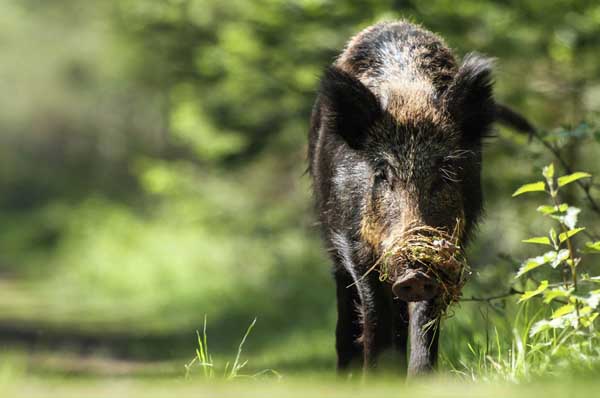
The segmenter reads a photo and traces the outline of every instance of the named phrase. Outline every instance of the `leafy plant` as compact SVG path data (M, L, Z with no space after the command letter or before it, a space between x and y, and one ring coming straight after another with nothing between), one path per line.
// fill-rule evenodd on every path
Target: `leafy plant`
M594 289L600 281L600 277L579 272L583 255L589 253L600 253L600 241L586 242L583 248L577 247L574 237L585 231L585 227L578 227L577 222L580 209L562 202L559 194L562 188L578 180L591 177L590 173L578 172L556 177L554 165L550 164L542 169L544 180L523 185L513 193L513 197L532 192L546 192L550 203L542 205L536 209L538 213L553 220L555 225L549 229L547 236L532 237L522 242L545 246L549 249L539 256L529 258L522 263L515 278L527 278L535 282L537 286L533 289L523 292L518 302L523 303L535 297L543 297L543 303L551 307L552 312L550 318L540 320L531 327L529 334L533 336L543 331L555 329L565 332L561 338L566 340L572 335L586 331L591 335L594 331L594 322L600 313L600 289ZM539 281L531 276L533 270L544 269L550 272L551 278Z
M213 359L209 353L208 344L208 339L206 330L207 326L207 319L205 315L203 326L203 331L201 335L197 330L197 336L198 346L196 349L196 355L188 364L184 365L186 370L186 379L190 376L193 365L201 366L205 379L214 379L218 377ZM268 374L281 378L281 375L276 371L272 369L266 369L254 374L242 374L240 371L247 365L248 361L242 361L241 358L243 347L247 339L256 323L257 319L255 318L246 330L238 347L236 356L232 364L227 361L221 374L223 379L228 380L232 380L238 378L253 378Z

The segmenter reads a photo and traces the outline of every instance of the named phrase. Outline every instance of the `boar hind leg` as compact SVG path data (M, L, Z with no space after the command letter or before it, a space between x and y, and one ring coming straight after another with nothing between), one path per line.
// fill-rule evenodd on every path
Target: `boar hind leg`
M338 316L336 330L337 370L342 373L350 368L352 364L359 366L362 358L362 347L359 341L361 330L360 320L356 306L360 303L357 287L355 285L349 286L354 282L345 270L340 270L335 272L335 277L337 288L337 308Z
M437 360L439 331L439 320L436 320L433 301L409 302L410 343L410 356L408 368L408 375L413 376L429 372L433 370Z

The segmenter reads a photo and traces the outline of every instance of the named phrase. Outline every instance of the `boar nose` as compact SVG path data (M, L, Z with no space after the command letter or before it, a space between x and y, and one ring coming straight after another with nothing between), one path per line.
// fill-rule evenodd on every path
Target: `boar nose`
M438 287L435 281L424 273L417 270L409 269L400 277L396 281L392 286L392 290L396 297L407 302L427 300L432 298L438 293Z

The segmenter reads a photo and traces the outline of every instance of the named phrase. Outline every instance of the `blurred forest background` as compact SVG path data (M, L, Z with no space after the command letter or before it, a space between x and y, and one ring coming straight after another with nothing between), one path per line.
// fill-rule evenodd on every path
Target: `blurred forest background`
M0 355L25 356L26 366L42 371L81 371L41 359L54 355L173 361L176 374L194 354L196 332L207 314L209 337L215 352L231 352L251 319L259 319L246 347L259 363L278 369L310 367L334 368L334 287L312 210L305 158L309 114L320 74L355 32L382 19L408 18L443 36L460 57L472 50L497 58L496 91L498 99L523 113L560 146L570 138L562 150L575 168L599 174L597 141L600 135L594 128L576 130L582 121L593 127L600 102L600 3L593 1L320 0L3 0L0 5L0 193ZM529 253L520 241L541 231L527 198L516 201L509 198L516 187L531 180L552 158L542 145L502 128L484 149L484 180L487 215L469 251L474 272L465 296L504 293L511 286L518 261ZM455 307L442 332L442 357L460 359L468 343L482 343L492 315L497 328L510 328L510 298L494 307L468 302ZM582 205L585 224L593 230L597 220L575 189L571 198Z

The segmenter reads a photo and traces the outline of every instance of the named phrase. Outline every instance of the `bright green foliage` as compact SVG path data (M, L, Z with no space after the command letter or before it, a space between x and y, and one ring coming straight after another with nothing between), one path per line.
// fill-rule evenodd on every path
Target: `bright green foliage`
M512 196L514 197L522 194L530 192L534 192L545 191L545 185L543 181L538 182L526 184L522 186L514 192Z
M596 241L594 242L587 242L585 246L586 251L592 253L600 253L600 241Z
M524 243L531 243L547 245L551 246L551 243L549 238L547 237L533 237L535 238L531 238L521 241Z
M543 205L538 207L536 210L544 215L553 214L557 212L564 212L568 209L568 205L563 203L562 205L556 206Z
M562 187L571 182L590 177L588 173L575 173L562 177L557 176L557 169L551 164L542 170L544 190L551 202L537 207L537 212L543 216L543 220L552 224L548 229L547 236L538 236L521 241L547 247L543 254L529 258L521 263L516 278L524 287L517 304L519 308L515 318L507 321L510 334L510 344L505 344L507 333L494 328L495 338L491 348L486 340L485 349L469 347L478 360L470 370L472 378L492 380L501 379L515 381L529 380L536 375L545 375L568 369L574 371L595 371L600 363L600 337L595 324L600 313L600 276L591 274L594 266L593 259L584 254L600 252L599 241L580 243L584 235L594 237L593 224L586 228L577 226L580 209L561 201L562 196L573 198L572 193ZM527 184L524 189L516 190L518 194L538 191ZM589 133L589 128L577 130L580 134ZM562 130L567 138L572 138L568 130ZM589 185L579 183L579 188L586 189ZM586 215L586 222L594 220ZM588 198L593 206L593 198ZM539 181L536 186L542 188Z
M554 164L552 163L547 166L545 166L542 170L542 174L546 180L546 181L550 183L553 181L554 177Z
M585 229L586 228L580 227L582 228L577 228L571 229L567 231L560 234L559 235L559 242L562 243L566 241L568 239L574 236Z
M576 172L569 175L566 175L558 178L558 187L562 187L566 185L576 181L583 178L587 178L591 177L591 174L583 172Z
M564 250L558 251L550 251L540 256L530 258L523 262L517 274L517 278L532 270L536 268L545 264L551 264L554 269L558 265L557 261L562 261L568 257L568 252Z
M549 289L544 292L544 303L548 304L549 303L553 300L557 298L565 297L569 297L573 291L573 290L574 289L570 288L565 289L565 288L561 286L557 286L559 287L553 289Z
M519 299L519 303L527 300L544 292L548 287L548 282L549 281L545 280L540 283L540 285L534 290L525 292Z
M548 237L540 237L528 239L522 242L542 244L550 246L554 248L541 256L531 258L522 263L516 277L531 276L530 272L536 270L545 265L549 265L554 270L551 274L554 280L549 284L548 280L542 281L534 290L530 290L521 295L519 302L525 301L544 293L544 303L552 306L556 303L561 303L561 307L553 308L551 319L543 319L532 326L530 333L534 335L543 331L553 329L573 330L592 334L596 333L592 323L600 313L596 291L589 288L590 278L584 279L578 270L582 259L576 247L574 237L586 229L582 227L576 227L577 219L580 209L560 202L559 193L560 188L579 179L591 177L589 173L579 172L556 178L554 166L550 164L544 168L542 173L545 179L545 184L548 188L547 193L552 204L540 206L536 209L540 214L555 220L561 232L557 234L554 228L549 229ZM535 190L526 188L532 184L527 184L519 189L513 196ZM594 250L598 247L597 243L588 242L585 247L589 250Z

